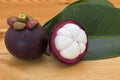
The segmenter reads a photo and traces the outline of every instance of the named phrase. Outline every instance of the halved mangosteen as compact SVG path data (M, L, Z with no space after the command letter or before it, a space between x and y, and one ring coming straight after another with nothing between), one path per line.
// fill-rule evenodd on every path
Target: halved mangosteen
M55 26L51 33L50 41L49 46L50 50L55 58L62 62L63 63L70 64L74 64L80 61L85 55L87 51L88 47L88 40L87 35L84 28L80 24L73 20L65 20L61 22Z
M10 27L9 28L6 33L5 38L5 44L9 52L14 56L21 59L35 59L41 56L45 51L47 47L48 40L47 39L47 35L45 31L36 20L28 16L28 17L24 14L22 14L18 17L12 17L8 18L7 22Z

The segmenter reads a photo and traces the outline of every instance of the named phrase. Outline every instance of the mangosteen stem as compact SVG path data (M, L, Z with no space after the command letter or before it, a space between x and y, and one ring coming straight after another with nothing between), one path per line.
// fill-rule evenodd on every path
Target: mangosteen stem
M51 57L52 55L50 51L49 46L47 46L47 48L44 54Z
M45 55L50 56L51 56L51 54L47 52L45 52Z
M18 16L20 22L26 22L26 15L23 13Z

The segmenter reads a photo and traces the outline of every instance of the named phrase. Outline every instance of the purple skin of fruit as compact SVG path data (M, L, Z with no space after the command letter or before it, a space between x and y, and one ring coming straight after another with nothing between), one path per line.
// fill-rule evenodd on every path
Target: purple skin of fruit
M49 46L50 48L51 53L52 51L53 56L61 62L67 64L74 64L80 61L86 54L88 47L88 36L87 39L87 43L85 45L86 47L83 53L82 53L77 57L74 59L66 59L61 56L59 50L57 50L55 43L55 38L57 35L57 31L62 28L65 24L70 23L78 25L84 32L85 30L80 24L73 20L65 20L61 22L55 26L51 33L50 42ZM87 37L87 34L86 35Z
M47 38L47 37L46 33L42 27L38 24L34 27L35 28L29 30L29 29L26 28L22 30L18 31L16 30L12 27L10 27L6 33L5 38L5 44L9 52L14 56L21 59L35 59L41 56L45 51L47 47L47 41L48 43Z

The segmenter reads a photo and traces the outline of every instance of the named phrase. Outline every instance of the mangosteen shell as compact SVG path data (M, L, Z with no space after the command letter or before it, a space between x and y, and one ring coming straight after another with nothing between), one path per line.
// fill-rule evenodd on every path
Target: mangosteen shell
M16 30L12 27L9 27L9 28L6 33L5 38L5 44L9 52L14 56L20 59L35 59L40 57L46 50L48 42L47 35L43 28L38 24L32 29L28 29L26 28L22 30Z
M55 45L55 38L57 35L57 31L61 28L63 28L61 27L68 23L72 23L77 25L84 31L85 31L86 35L88 34L86 33L85 29L81 26L83 25L81 25L77 22L73 20L65 20L61 22L56 25L53 29L51 33L50 41L49 42L49 46L51 54L52 55L59 61L66 64L73 64L77 63L81 60L82 60L85 55L86 55L88 48L88 35L87 38L86 49L85 49L83 53L82 53L77 57L74 59L66 59L61 56Z

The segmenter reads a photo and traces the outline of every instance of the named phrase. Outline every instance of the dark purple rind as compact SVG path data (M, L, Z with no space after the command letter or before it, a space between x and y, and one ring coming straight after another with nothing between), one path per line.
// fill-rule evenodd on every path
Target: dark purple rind
M81 26L83 25L81 25L75 21L73 20L65 20L56 25L52 31L50 39L50 45L49 43L50 49L50 50L55 58L61 62L67 64L74 64L78 62L86 55L88 48L88 37L87 40L86 47L85 51L76 58L74 59L66 59L61 56L55 45L55 38L57 34L57 31L67 23L73 23L77 25L82 29L85 31L85 29ZM86 33L86 35L87 35L87 34Z
M45 51L47 47L47 44L48 42L46 33L42 27L38 24L37 26L30 30L26 28L25 29L20 31L16 31L16 30L12 28L14 27L10 27L6 33L5 38L5 44L9 52L14 56L21 59L35 59L41 56Z

